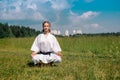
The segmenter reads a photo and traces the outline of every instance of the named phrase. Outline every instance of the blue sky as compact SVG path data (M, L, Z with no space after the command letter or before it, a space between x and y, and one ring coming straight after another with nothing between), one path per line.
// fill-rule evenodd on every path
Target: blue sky
M73 30L80 30L84 33L89 33L114 32L120 32L120 8L119 3L120 5L120 0L0 0L0 22L6 23L14 25L20 25L29 26L36 29L40 30L42 29L41 24L44 20L46 20L50 21L52 25L52 29L60 30L62 33L66 30L70 30L69 31L71 34Z

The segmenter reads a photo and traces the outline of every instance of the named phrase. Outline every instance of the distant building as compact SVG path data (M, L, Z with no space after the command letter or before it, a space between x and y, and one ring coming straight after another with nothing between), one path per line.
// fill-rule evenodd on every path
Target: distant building
M80 30L76 30L76 34L82 34L82 31Z
M73 35L76 34L76 30L73 30Z
M51 33L55 35L60 35L61 34L60 30L56 31L58 30L51 30Z
M82 34L82 31L80 30L73 30L73 35L76 34Z
M57 32L58 35L61 35L61 33L59 29Z
M69 31L67 29L65 32L65 36L69 36Z

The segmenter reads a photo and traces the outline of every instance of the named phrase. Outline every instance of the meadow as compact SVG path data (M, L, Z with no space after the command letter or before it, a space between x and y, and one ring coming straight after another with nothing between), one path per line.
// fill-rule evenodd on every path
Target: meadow
M90 37L83 36L79 37L57 37L58 40L62 49L63 56L62 57L62 63L59 63L61 64L55 66L37 67L32 67L27 64L31 62L31 58L30 56L31 52L30 49L32 44L34 40L34 37L28 38L6 38L0 39L0 80L120 80L120 37L112 36L96 36Z

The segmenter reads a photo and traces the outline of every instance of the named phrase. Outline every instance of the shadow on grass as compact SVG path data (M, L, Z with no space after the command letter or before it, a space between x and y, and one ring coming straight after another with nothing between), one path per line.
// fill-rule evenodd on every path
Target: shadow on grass
M44 67L56 67L59 66L55 64L49 65L51 64L43 64L37 63L39 64L35 64L32 62L28 62L27 65L29 67L41 67L39 68Z
M33 62L29 62L28 61L27 66L32 67L34 67L35 66Z

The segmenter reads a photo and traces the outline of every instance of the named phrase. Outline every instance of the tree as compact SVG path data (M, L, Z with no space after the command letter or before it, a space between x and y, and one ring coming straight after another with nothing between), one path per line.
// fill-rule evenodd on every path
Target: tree
M0 25L0 38L9 37L29 37L38 35L40 32L41 31L36 31L36 30L29 27L22 26L14 25L10 25L9 27L8 23L2 24L1 22Z

